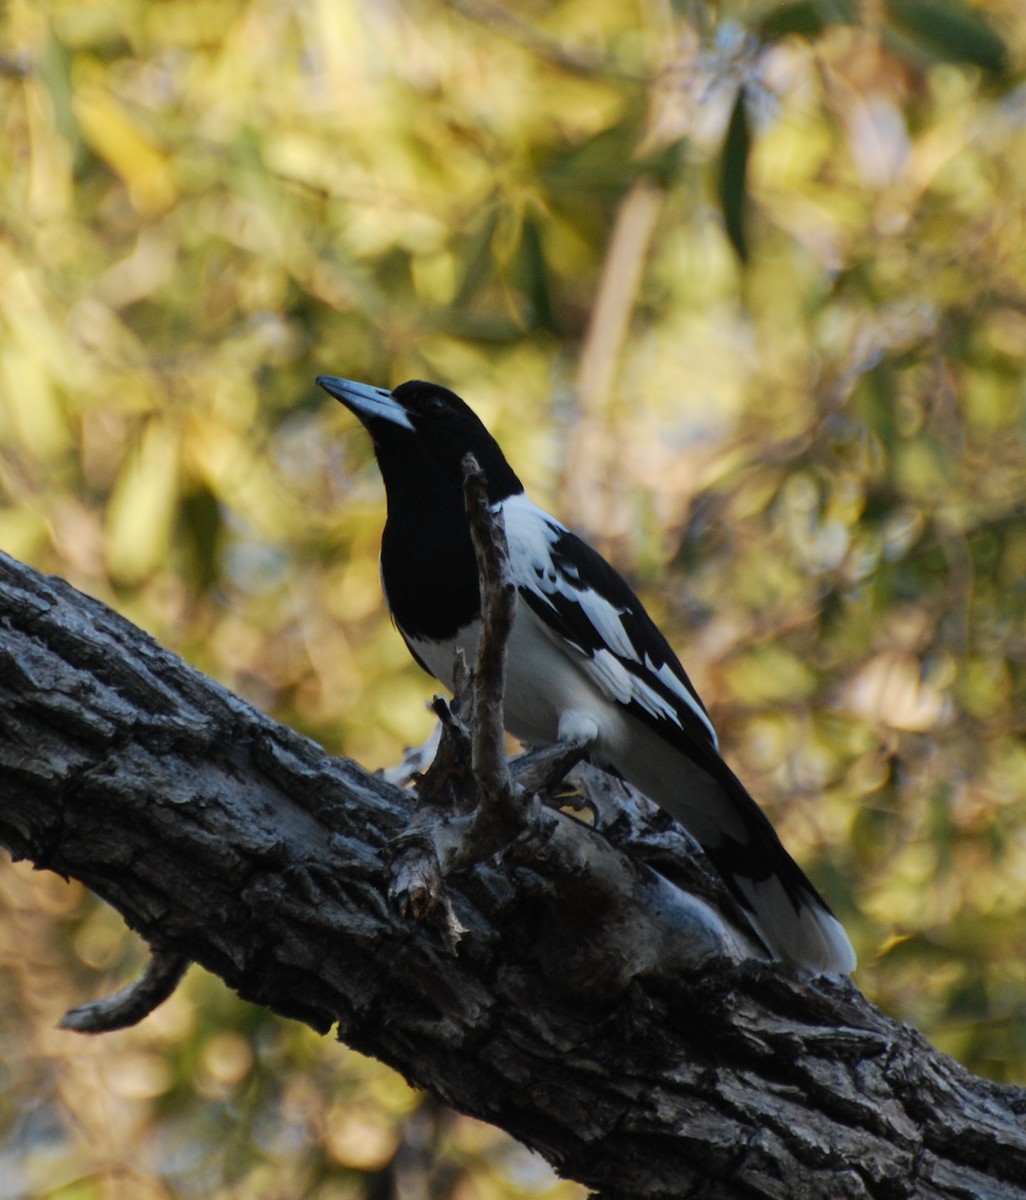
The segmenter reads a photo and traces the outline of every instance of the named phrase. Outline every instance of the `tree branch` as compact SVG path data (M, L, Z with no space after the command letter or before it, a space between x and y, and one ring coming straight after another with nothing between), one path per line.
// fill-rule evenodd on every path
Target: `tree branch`
M411 796L271 721L190 668L101 604L0 555L0 840L14 855L84 881L161 951L200 962L244 996L375 1055L452 1105L502 1126L609 1200L644 1197L1026 1197L1026 1092L974 1078L908 1028L891 1022L847 983L799 984L771 965L730 960L731 913L677 828L608 779L597 830L545 807L530 837L514 841L499 863L488 859L445 881L448 900L464 931L456 956L431 924L412 924L387 904L389 846L410 820ZM694 931L709 930L708 912L722 919L722 944L696 951L686 921L696 904L703 911ZM560 872L577 855L578 889ZM561 867L550 875L545 858L555 844ZM578 769L587 789L594 773Z
M111 996L76 1007L66 1012L57 1025L61 1028L82 1033L98 1034L128 1027L141 1021L173 993L189 965L187 958L172 951L153 948L150 959L140 978Z
M500 517L494 517L489 506L486 477L472 454L467 454L463 461L465 503L477 561L482 602L482 629L475 668L472 737L472 765L478 789L478 826L481 835L502 846L526 826L527 818L521 790L513 786L504 751L504 702L507 647L517 608L517 591L510 572L508 549Z

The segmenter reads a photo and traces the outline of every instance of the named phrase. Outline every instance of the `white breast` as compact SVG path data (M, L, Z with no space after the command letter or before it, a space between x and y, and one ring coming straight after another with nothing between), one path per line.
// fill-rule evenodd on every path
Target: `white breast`
M574 737L593 729L598 759L613 758L628 738L625 714L596 688L574 660L585 657L566 644L558 646L543 631L534 615L522 601L519 606L508 648L505 699L505 729L527 744L547 745L562 737ZM464 629L456 639L436 643L409 638L410 645L424 664L451 691L453 684L453 667L456 649L461 648L472 666L475 660L480 630L480 622Z

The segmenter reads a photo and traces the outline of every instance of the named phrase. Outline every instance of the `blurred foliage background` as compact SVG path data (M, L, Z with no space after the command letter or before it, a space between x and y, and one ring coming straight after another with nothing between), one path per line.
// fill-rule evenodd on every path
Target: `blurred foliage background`
M978 1073L1026 1081L1026 86L1026 20L1019 0L806 0L767 4L602 0L8 0L0 31L0 547L99 596L255 704L371 768L391 763L428 732L431 691L384 616L375 565L384 501L366 437L311 382L320 370L385 385L420 376L455 387L491 425L534 496L596 542L637 584L709 702L729 757L846 923L860 953L859 986ZM247 1005L195 967L180 992L140 1028L92 1041L52 1029L65 1007L117 987L143 956L116 916L74 884L4 863L0 886L0 1198L579 1197L498 1132L440 1109L384 1068Z

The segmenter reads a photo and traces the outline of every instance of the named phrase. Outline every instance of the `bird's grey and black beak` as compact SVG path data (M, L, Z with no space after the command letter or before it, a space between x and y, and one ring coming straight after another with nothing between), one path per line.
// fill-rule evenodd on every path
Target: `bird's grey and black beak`
M365 424L379 419L413 432L414 427L401 403L394 399L389 390L333 376L323 375L317 377L316 383L354 413Z

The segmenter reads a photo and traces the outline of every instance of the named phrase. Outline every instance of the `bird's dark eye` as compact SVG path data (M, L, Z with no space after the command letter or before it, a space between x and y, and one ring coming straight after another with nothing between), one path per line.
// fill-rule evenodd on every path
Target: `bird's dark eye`
M437 415L446 410L448 406L446 400L441 396L436 394L427 396L422 404L422 410L425 415Z

